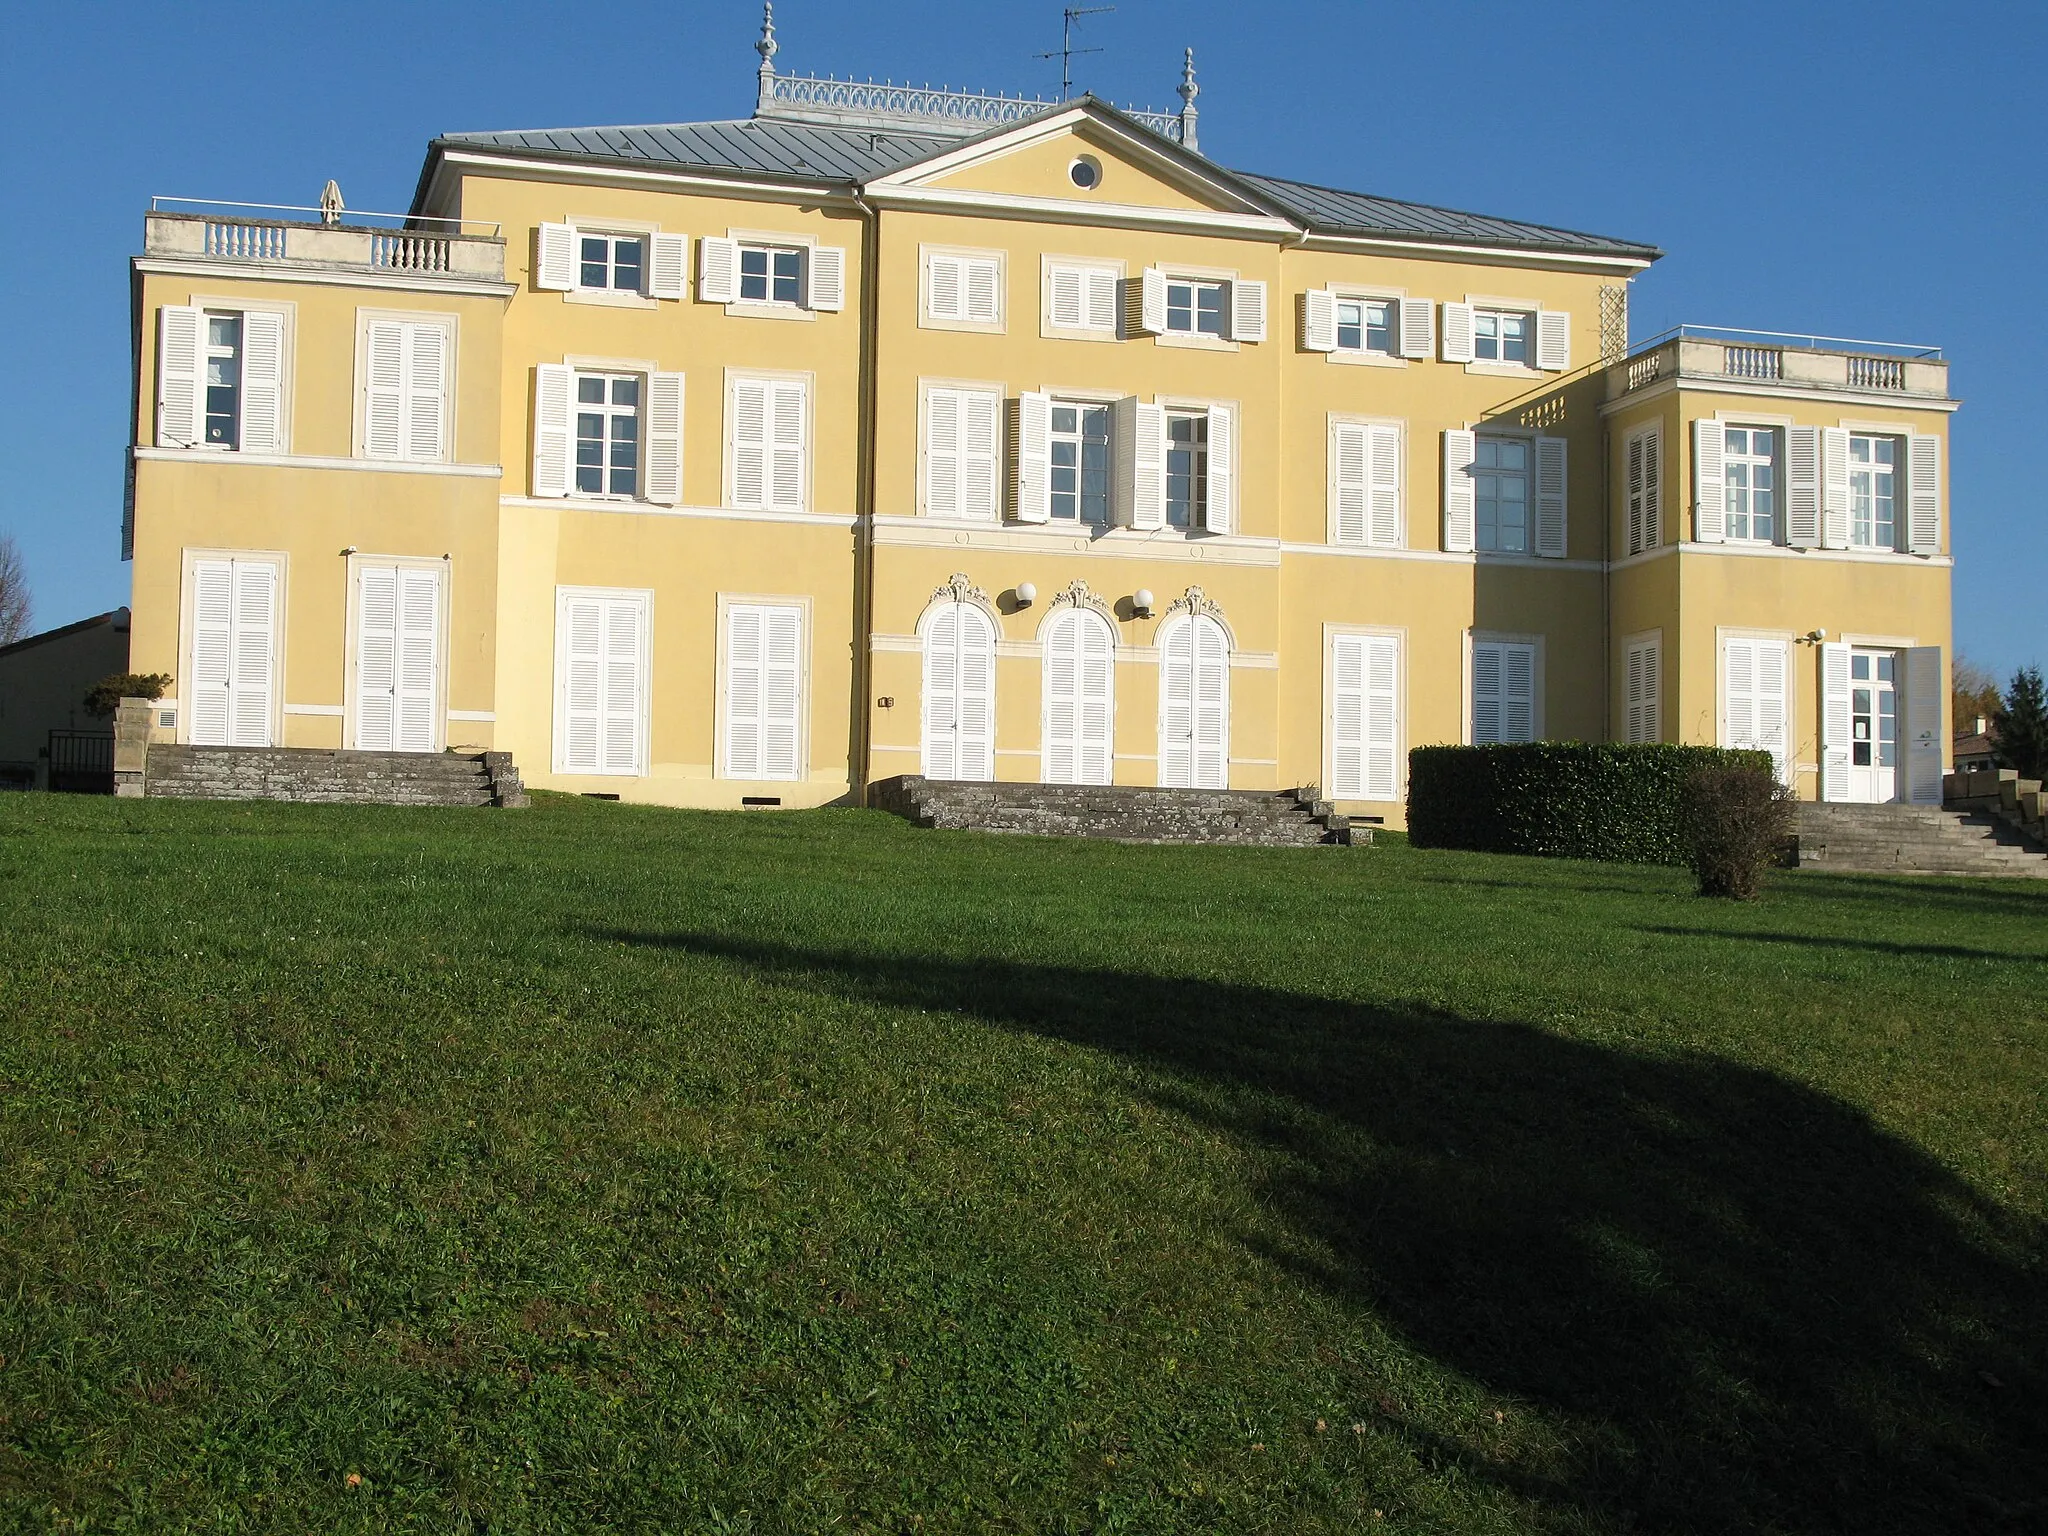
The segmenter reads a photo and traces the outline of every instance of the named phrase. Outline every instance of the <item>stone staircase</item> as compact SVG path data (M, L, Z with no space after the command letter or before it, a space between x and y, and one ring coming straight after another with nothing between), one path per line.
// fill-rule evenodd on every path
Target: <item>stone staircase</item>
M153 744L148 747L142 792L150 797L432 806L523 807L529 802L509 753L437 754L290 748L236 748Z
M1370 843L1370 828L1355 827L1312 790L1244 791L949 781L904 774L871 785L868 803L925 827L1050 836L1086 837L1149 843L1195 843L1297 847Z
M2048 853L2001 819L1978 809L1924 805L1871 805L1804 802L1798 807L1798 867L1865 873L2035 877L2048 879Z

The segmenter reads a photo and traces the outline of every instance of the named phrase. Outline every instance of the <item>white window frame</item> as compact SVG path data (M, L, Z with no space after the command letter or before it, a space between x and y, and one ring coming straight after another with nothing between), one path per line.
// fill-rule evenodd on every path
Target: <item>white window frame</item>
M722 238L734 244L733 299L722 306L727 316L808 322L815 321L821 312L811 306L811 286L817 253L821 243L816 235L789 231L735 228L726 230ZM748 300L740 297L742 253L749 248L796 250L801 253L797 302ZM774 288L771 269L770 293ZM693 269L692 282L698 280Z
M194 711L190 706L193 683L198 671L195 660L197 610L196 567L204 560L271 564L276 570L270 663L272 684L268 727L272 745L282 745L288 677L291 576L291 556L284 550L256 550L192 546L181 550L179 639L180 698L159 701L160 707L177 710L177 742L190 744Z
M358 685L361 637L361 574L364 566L431 571L436 577L436 639L432 751L444 750L447 740L447 730L453 573L453 560L357 552L346 557L344 705L344 746L355 750L360 739L360 695Z
M1050 402L1047 419L1046 450L1048 526L1058 530L1081 531L1113 527L1117 509L1117 428L1114 396L1104 398L1097 393L1049 389ZM1051 510L1058 492L1052 489L1053 463L1053 444L1063 436L1052 425L1053 413L1064 407L1082 411L1101 409L1107 422L1108 487L1104 520L1099 523L1090 522L1081 515L1083 493L1079 477L1086 467L1076 463L1076 516L1072 519L1063 518ZM1077 446L1084 440L1076 437Z
M805 783L810 777L809 731L811 722L812 656L814 642L813 603L809 595L735 593L719 592L716 605L716 674L714 708L714 777L730 783ZM735 607L792 607L799 610L798 672L796 711L795 773L787 778L739 777L728 772L729 662L730 610Z
M921 378L918 382L918 459L916 475L916 503L918 516L950 522L971 522L977 525L997 525L1004 520L1009 459L1007 438L1008 398L1005 385L999 381L940 378ZM934 511L930 501L929 465L930 461L931 397L933 390L950 390L994 395L996 404L994 456L994 495L991 510L985 518L960 519Z
M201 311L200 384L196 424L202 440L192 445L194 450L229 455L249 454L248 448L208 448L203 440L205 414L204 401L205 349L204 319L207 314L264 312L279 317L281 327L278 429L274 455L282 456L292 453L297 303L293 301L256 300L241 296L194 293L183 306ZM246 408L246 376L238 406L238 440L242 435L242 414ZM152 355L152 371L161 376L161 360ZM246 323L243 332L243 362L246 375ZM152 347L161 345L160 328L152 339ZM154 413L148 442L155 443Z
M1001 335L1006 332L1007 310L1007 252L997 249L931 244L922 244L920 250L919 328L924 329ZM935 311L933 301L933 262L950 258L966 264L985 264L993 267L995 311L993 319L981 320L970 318L964 313L957 317L941 316Z
M1475 648L1481 644L1524 645L1532 647L1532 743L1547 740L1546 701L1546 638L1543 634L1503 632L1469 629L1465 632L1463 650L1463 742L1474 745Z
M1520 306L1494 303L1473 303L1473 359L1472 366L1517 372L1537 372L1536 356L1539 307L1533 306L1525 309ZM1527 361L1517 362L1503 358L1486 358L1480 355L1482 322L1516 318L1526 321ZM1496 334L1495 340L1503 350L1506 336Z
M1784 426L1774 422L1742 418L1722 418L1723 503L1721 510L1722 542L1739 545L1762 546L1785 544L1786 524L1786 440ZM1728 444L1727 433L1739 430L1747 433L1768 432L1773 446L1769 461L1773 480L1772 534L1767 538L1760 538L1751 533L1739 534L1735 532L1727 475L1730 464L1738 461L1752 468L1762 460L1751 451L1737 456ZM1746 513L1746 522L1753 527L1755 515Z
M1332 288L1334 346L1328 357L1333 361L1354 365L1385 367L1407 367L1409 360L1401 355L1402 294L1388 291ZM1349 349L1343 345L1341 310L1345 304L1371 305L1384 303L1389 309L1388 339L1389 351L1376 352L1363 345L1370 330L1361 320L1361 347Z
M656 303L650 293L655 228L624 221L604 220L581 221L572 219L568 221L572 230L572 263L575 286L568 293L580 301L618 303L625 300L634 308L654 308ZM585 238L602 238L608 242L607 274L616 272L616 242L623 240L638 241L642 247L640 284L639 288L591 287L584 285L582 243Z
M1818 741L1817 730L1803 729L1800 723L1798 646L1793 632L1722 626L1715 630L1715 693L1716 745L1729 747L1727 644L1730 640L1772 642L1781 645L1785 660L1785 752L1780 774L1782 782L1795 785L1799 773L1818 772L1818 765L1798 762L1802 741Z
M725 373L721 438L723 455L721 490L724 507L768 513L808 512L812 509L816 451L815 441L816 375L808 371L784 371L728 368ZM743 507L737 497L736 386L743 381L800 383L803 394L802 492L799 504L792 507L765 501L757 507Z
M439 457L428 461L403 452L397 459L377 458L374 462L431 463L459 463L456 444L460 318L454 313L358 307L357 311L355 381L352 429L353 456L371 460L368 440L368 383L370 326L374 323L390 323L432 325L444 330L445 338L441 441L443 450Z
M1113 343L1122 339L1126 265L1122 260L1048 254L1041 256L1041 281L1040 290L1041 336L1045 338ZM1112 287L1111 322L1107 327L1055 325L1052 298L1054 273L1065 270L1108 274Z
M1408 425L1404 420L1330 413L1326 433L1326 543L1344 549L1409 548L1408 532L1410 453ZM1342 536L1339 434L1346 427L1366 430L1364 537L1356 541ZM1374 436L1390 430L1396 437L1395 525L1392 540L1379 540L1372 537L1374 475L1372 457Z
M1215 501L1215 482L1205 455L1212 451L1216 424L1212 414L1209 426L1210 437L1205 443L1204 497L1200 521L1182 530L1165 521L1166 500L1164 492L1165 461L1162 457L1161 533L1192 538L1220 537L1238 532L1239 488L1242 479L1243 429L1243 408L1238 400L1156 395L1153 401L1167 416L1204 414L1219 408L1227 413L1231 440L1227 449L1229 468L1225 478L1224 500L1220 507ZM1117 461L1119 445L1112 439L1112 461ZM1166 453L1171 453L1170 436L1166 441ZM1117 428L1113 419L1112 432Z
M1195 269L1161 269L1166 296L1158 340L1167 344L1237 349L1231 334L1231 319L1234 297L1235 276ZM1220 332L1212 334L1195 329L1200 313L1199 294L1203 289L1212 289L1218 294ZM1176 285L1188 288L1190 329L1174 328L1172 293Z
M1867 552L1899 552L1906 547L1909 483L1910 436L1893 431L1859 427L1845 422L1847 465L1845 483L1847 499L1843 514L1847 529L1847 548ZM1854 453L1858 439L1871 442L1882 440L1891 442L1893 457L1889 470L1891 482L1891 541L1883 543L1863 541L1858 538L1855 505L1855 483L1858 470ZM1880 467L1873 464L1867 466L1873 473ZM1872 528L1877 525L1873 515Z
M1324 668L1322 723L1323 745L1323 784L1329 797L1369 804L1396 804L1405 802L1407 789L1407 751L1409 708L1408 675L1408 630L1402 627L1325 623L1323 648ZM1335 708L1336 704L1336 653L1340 637L1391 640L1395 646L1394 794L1386 801L1358 796L1340 796L1337 788Z
M553 773L583 777L646 777L651 759L652 635L653 590L641 589L557 585L555 611L553 735L551 742ZM571 767L566 757L568 688L566 607L575 599L634 604L639 610L639 652L636 659L637 685L636 764L630 772L621 775L603 767Z
M1537 494L1538 488L1537 433L1488 427L1475 430L1473 464L1468 472L1473 480L1473 549L1479 555L1504 555L1514 558L1537 558ZM1519 550L1489 548L1483 542L1483 519L1481 515L1477 481L1482 472L1478 458L1479 448L1490 440L1518 442L1523 445L1527 456L1526 466L1522 473L1526 482L1526 500L1525 547Z
M576 359L571 364L568 440L569 498L577 500L631 502L646 501L648 404L650 371L634 366L610 366ZM625 493L604 489L593 493L577 486L577 416L581 414L580 385L585 378L604 378L607 382L604 412L607 422L621 410L610 402L610 381L629 377L638 380L638 401L635 408L637 457L633 492ZM609 461L610 436L607 428L606 441L607 453L602 476L608 481L612 466Z

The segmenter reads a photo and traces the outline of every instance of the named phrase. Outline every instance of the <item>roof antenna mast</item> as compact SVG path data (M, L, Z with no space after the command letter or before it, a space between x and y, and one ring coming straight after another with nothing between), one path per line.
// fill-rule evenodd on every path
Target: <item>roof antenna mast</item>
M1072 98L1071 59L1076 54L1098 53L1105 50L1099 47L1075 48L1072 43L1072 28L1077 20L1088 15L1113 12L1116 8L1113 4L1083 7L1067 7L1063 9L1063 47L1057 52L1040 52L1033 57L1046 61L1056 57L1062 61L1062 80L1061 101Z

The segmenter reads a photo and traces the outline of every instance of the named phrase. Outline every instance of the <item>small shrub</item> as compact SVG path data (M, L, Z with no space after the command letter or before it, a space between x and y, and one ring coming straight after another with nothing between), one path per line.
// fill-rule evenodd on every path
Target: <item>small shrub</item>
M87 712L97 718L111 718L123 697L145 698L153 701L161 698L174 680L169 674L112 674L94 683L84 696L83 706Z
M1698 879L1700 895L1748 901L1758 898L1766 870L1779 861L1794 829L1795 803L1790 791L1769 771L1747 764L1707 766L1696 771L1687 782L1684 818L1690 865Z

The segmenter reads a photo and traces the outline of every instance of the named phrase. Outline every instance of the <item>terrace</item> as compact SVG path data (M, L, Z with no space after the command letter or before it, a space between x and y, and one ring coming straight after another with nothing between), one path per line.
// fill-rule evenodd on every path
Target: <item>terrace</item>
M1948 400L1947 362L1938 347L1742 329L1683 325L1637 346L1609 375L1608 397L1611 402L1669 380L1751 392L1852 391L1881 396Z
M145 216L144 256L151 258L197 258L271 268L345 270L387 273L410 280L504 281L504 243L496 223L302 207L155 197Z

